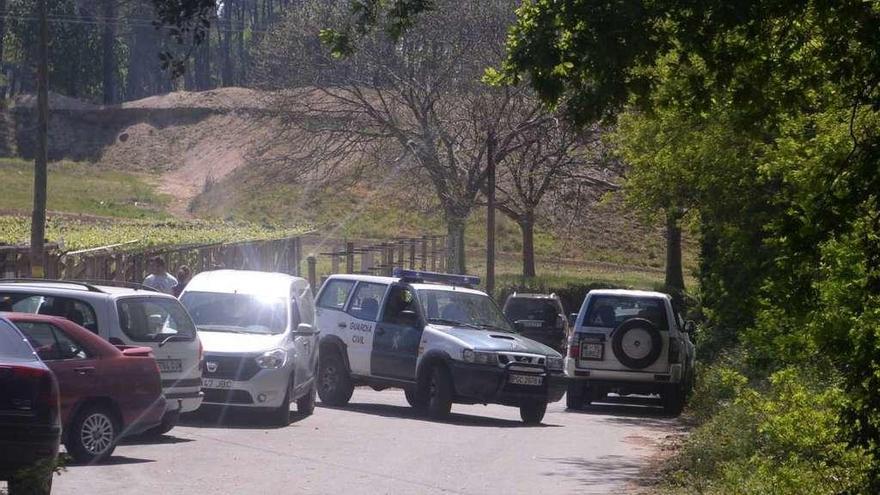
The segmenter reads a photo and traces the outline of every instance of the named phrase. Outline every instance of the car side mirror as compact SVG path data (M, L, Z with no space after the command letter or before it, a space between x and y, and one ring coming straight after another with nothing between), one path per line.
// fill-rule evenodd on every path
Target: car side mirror
M305 323L300 323L297 327L293 334L295 336L310 336L316 333L315 329L312 325Z
M404 310L399 313L397 319L397 323L403 326L414 327L418 326L419 322L418 314L414 311L410 310Z
M689 320L685 322L684 327L684 332L690 334L694 334L696 330L696 324L693 320Z
M556 319L556 323L555 327L558 329L561 329L565 327L566 318L562 314L558 314Z
M574 327L577 319L578 313L571 313L568 318L569 322L569 324L573 327Z

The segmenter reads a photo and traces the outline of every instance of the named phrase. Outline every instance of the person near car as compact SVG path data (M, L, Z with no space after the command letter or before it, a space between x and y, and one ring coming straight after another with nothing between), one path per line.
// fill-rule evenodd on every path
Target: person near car
M158 255L150 259L149 266L150 273L144 280L143 285L157 290L164 293L173 295L175 286L178 286L178 280L168 272L165 260Z
M191 269L186 265L181 265L177 271L176 278L178 283L172 289L172 293L175 297L179 297L183 290L186 286L190 280L192 276Z

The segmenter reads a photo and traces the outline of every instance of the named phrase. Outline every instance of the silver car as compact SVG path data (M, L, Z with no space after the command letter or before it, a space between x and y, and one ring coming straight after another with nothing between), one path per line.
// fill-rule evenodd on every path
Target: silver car
M252 271L218 270L198 274L188 284L179 298L192 317L204 347L203 389L204 404L248 408L260 408L271 414L277 424L289 424L290 403L296 401L298 413L309 415L314 411L316 391L315 384L318 332L314 324L315 314L311 288L305 279L284 274Z

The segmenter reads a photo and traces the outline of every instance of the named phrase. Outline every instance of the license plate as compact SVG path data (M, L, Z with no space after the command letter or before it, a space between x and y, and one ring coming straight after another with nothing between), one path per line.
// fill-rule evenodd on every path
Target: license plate
M233 381L225 379L218 379L202 378L202 388L219 389L231 389L233 386Z
M543 326L543 322L539 320L521 320L520 323L523 327L534 328L539 328Z
M599 360L603 359L603 355L604 345L600 343L581 343L581 359Z
M517 385L540 386L543 382L543 377L539 376L519 375L513 374L509 376L509 383Z
M182 372L182 360L178 359L161 359L156 361L160 372Z

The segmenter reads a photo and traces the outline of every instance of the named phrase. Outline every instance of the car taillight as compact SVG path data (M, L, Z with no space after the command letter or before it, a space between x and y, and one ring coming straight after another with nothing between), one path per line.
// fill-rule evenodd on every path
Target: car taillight
M574 358L578 358L580 354L580 345L579 341L573 341L569 344L568 351L568 357Z
M33 403L27 408L35 411L48 413L51 422L56 423L60 420L59 415L60 410L58 385L54 376L50 370L27 367L14 367L13 372L13 378L36 382L37 388ZM23 402L19 404L23 407L26 405Z
M681 344L679 338L670 338L669 343L669 364L679 364L681 361Z

